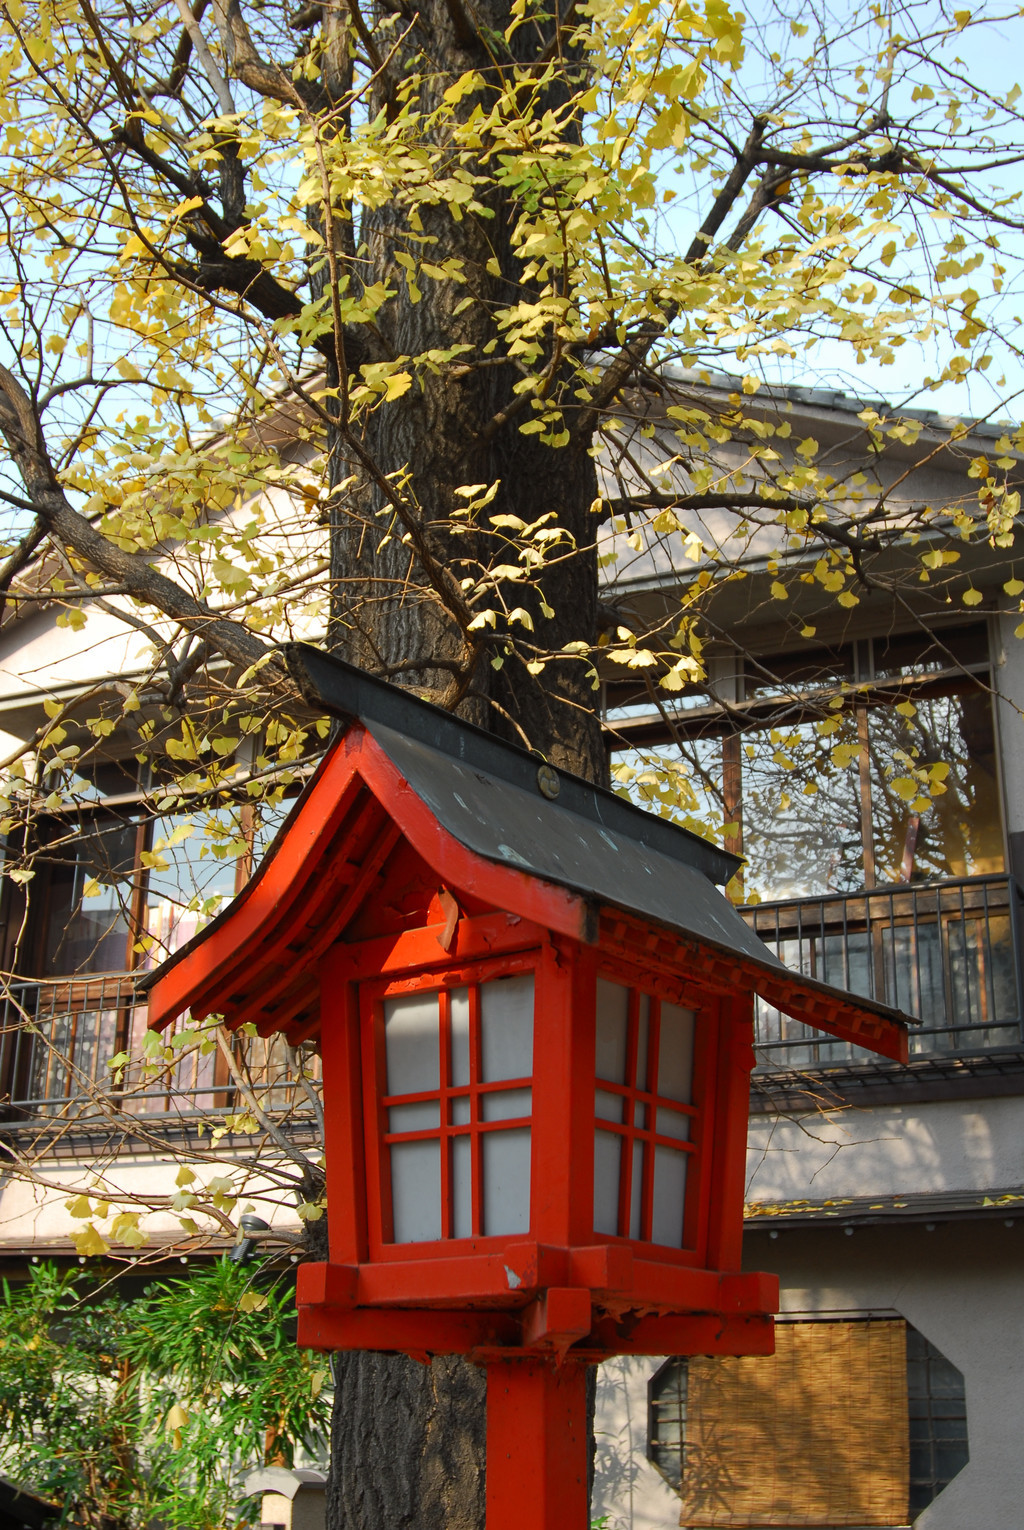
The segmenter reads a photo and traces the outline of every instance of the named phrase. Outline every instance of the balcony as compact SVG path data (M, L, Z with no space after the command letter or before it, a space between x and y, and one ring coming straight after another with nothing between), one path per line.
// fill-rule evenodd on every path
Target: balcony
M1024 1046L1020 965L1020 888L1005 874L927 883L891 884L856 894L818 896L746 906L740 910L750 926L787 967L901 1009L923 1021L910 1038L912 1059L955 1059L1020 1052ZM275 1118L313 1126L313 1111L294 1055L279 1038L233 1043L230 1059L218 1050L188 1050L155 1070L140 1067L147 1018L129 973L52 981L10 981L0 993L0 1122L97 1128L117 1121L147 1129L245 1110L249 1086ZM756 1013L760 1072L785 1073L878 1064L872 1053L814 1031L761 1002ZM136 1059L121 1075L112 1073L110 1059L123 1050Z
M911 1035L911 1059L964 1057L1022 1046L1020 955L1020 889L1014 879L1002 874L932 882L886 885L855 894L828 895L752 905L740 910L749 925L788 968L898 1008L923 1022ZM757 1015L759 1064L762 1070L815 1070L877 1060L861 1048L824 1036L761 1002Z
M146 1005L138 999L132 974L117 973L54 981L8 981L0 993L0 1121L8 1130L20 1124L90 1130L120 1125L147 1131L177 1122L184 1125L210 1115L245 1114L253 1097L278 1125L289 1117L311 1126L314 1117L307 1087L299 1076L298 1056L279 1039L236 1038L229 1049L181 1047L171 1062L159 1056L146 1067L142 1063L146 1024ZM110 1061L122 1051L133 1059L125 1069L114 1072Z

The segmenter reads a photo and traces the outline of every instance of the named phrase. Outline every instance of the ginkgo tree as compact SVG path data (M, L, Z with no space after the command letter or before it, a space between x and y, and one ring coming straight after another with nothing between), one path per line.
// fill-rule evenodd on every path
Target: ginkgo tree
M1016 335L1024 145L1018 87L996 89L975 65L987 45L1020 37L1015 9L951 10L938 0L818 9L774 3L747 15L722 0L309 0L292 8L261 0L5 0L0 58L0 431L8 449L0 496L10 519L0 598L17 612L45 606L75 635L101 614L124 624L143 656L132 676L48 703L45 721L6 762L7 873L31 900L38 814L58 812L93 762L120 746L154 760L153 812L208 805L211 859L252 854L251 813L273 808L324 732L300 707L274 646L299 633L593 779L608 769L597 704L601 676L642 672L656 701L701 681L712 605L757 551L770 575L769 599L796 613L798 585L849 609L870 589L905 604L926 584L933 600L977 604L978 549L1004 557L1016 530L1021 429L1013 420L985 454L973 449L969 418L1013 415L1021 370ZM339 1377L333 1512L355 1526L407 1523L480 1523L480 1386L462 1366L425 1378L403 1362L356 1361ZM911 382L903 408L869 404L851 416L857 463L841 469L771 405L771 383L885 369ZM691 573L670 610L646 624L600 602L598 570L655 538ZM964 481L952 502L910 501L906 477L947 451L966 453ZM255 1127L279 1129L223 1039L204 1033L178 1046L220 1050ZM274 1141L303 1205L319 1210L315 1162L280 1131ZM905 406L938 390L969 420L926 433ZM686 775L643 768L658 805L686 809ZM922 802L944 784L910 749L902 779ZM723 367L736 386L709 391L703 375ZM412 1455L389 1447L414 1416ZM165 870L174 834L143 865Z

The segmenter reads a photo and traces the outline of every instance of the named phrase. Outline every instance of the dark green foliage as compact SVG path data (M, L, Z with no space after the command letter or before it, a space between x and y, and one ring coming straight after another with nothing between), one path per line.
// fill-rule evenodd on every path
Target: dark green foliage
M265 1277L221 1259L215 1266L149 1287L134 1301L82 1270L63 1275L52 1264L33 1267L27 1286L3 1286L0 1302L0 1470L61 1505L65 1519L101 1530L131 1530L157 1519L171 1529L211 1530L258 1515L258 1505L242 1501L242 1478L260 1464L291 1465L296 1447L322 1453L330 1410L322 1389L328 1373L323 1359L295 1348L291 1282Z

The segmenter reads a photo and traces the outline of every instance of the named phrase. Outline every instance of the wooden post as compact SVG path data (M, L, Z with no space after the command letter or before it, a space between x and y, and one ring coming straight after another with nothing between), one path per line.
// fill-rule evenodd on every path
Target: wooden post
M553 1358L525 1357L498 1360L487 1364L487 1423L486 1530L588 1530L588 1444L585 1364L571 1359L557 1366Z

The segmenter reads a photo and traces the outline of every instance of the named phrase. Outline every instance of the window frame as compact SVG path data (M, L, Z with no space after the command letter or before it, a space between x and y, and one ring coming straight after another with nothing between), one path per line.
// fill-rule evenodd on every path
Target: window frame
M968 623L937 633L935 641L977 643L984 639L985 656L928 672L924 665L916 672L890 678L876 678L876 652L914 633L860 638L837 646L786 650L763 661L767 669L775 658L780 664L840 666L845 659L850 681L795 685L776 696L749 696L755 662L737 651L721 662L729 667L728 686L736 697L716 702L714 677L690 694L689 701L704 695L706 702L669 711L669 702L655 714L647 691L648 715L616 719L615 713L630 703L623 698L639 694L624 682L605 688L605 715L613 764L616 755L707 739L720 740L722 753L714 794L721 807L723 845L738 855L744 855L744 743L755 734L765 737L773 729L789 729L833 715L853 718L859 747L856 782L859 853L852 863L862 870L855 889L751 897L753 902L790 902L823 896L844 897L890 884L878 876L873 825L876 796L871 771L869 717L880 710L893 710L904 702L981 692L988 699L995 778L997 823L1001 868L967 875L1006 875L1009 862L998 746L998 728L990 682L992 663L990 634L984 623ZM736 903L747 904L742 869L730 884L728 894ZM838 698L843 706L829 707Z
M484 1234L482 1154L482 1137L488 1133L524 1127L530 1128L530 1220L523 1239L531 1237L538 1167L536 1147L536 1026L543 1007L546 966L543 950L537 947L490 958L469 958L454 965L407 972L359 981L357 999L363 1075L363 1135L367 1186L377 1192L367 1196L367 1238L371 1262L421 1258L424 1247L443 1243L446 1256L508 1244L510 1234ZM530 1075L488 1082L480 1078L480 987L487 982L528 973L533 976L534 1067ZM436 992L439 1006L439 1089L406 1095L388 1095L384 1005L388 999ZM390 1148L393 1142L436 1139L439 1143L442 1229L439 1239L394 1242ZM451 1055L449 1006L451 990L470 989L470 1084L452 1086L443 1057ZM468 1135L471 1145L472 1232L459 1238L451 1233L453 1214L450 1167L451 1142ZM478 1104L484 1095L530 1087L530 1115L484 1122ZM397 1105L432 1102L439 1103L439 1126L406 1133L391 1133L388 1112ZM471 1100L469 1123L452 1121L452 1101L467 1097Z
M908 1477L908 1510L911 1524L930 1506L969 1463L970 1422L967 1408L965 1376L932 1341L899 1313L846 1313L832 1318L797 1314L778 1317L775 1323L824 1328L836 1322L902 1321L906 1336L907 1405L909 1442ZM682 1475L685 1456L688 1395L688 1357L670 1356L648 1378L645 1459L677 1495L682 1494ZM936 1470L936 1449L959 1445L959 1441L935 1436L934 1404L942 1399L930 1389L933 1367L955 1371L961 1382L955 1396L948 1400L959 1404L959 1411L945 1412L938 1422L963 1421L963 1459L948 1476ZM679 1426L678 1442L660 1437L664 1414ZM914 1422L924 1416L934 1427L927 1440L914 1438ZM929 1386L916 1390L912 1379L915 1366L922 1367ZM675 1392L667 1406L663 1400L663 1388L667 1379ZM922 1467L926 1456L930 1470ZM927 1411L914 1413L923 1406Z

